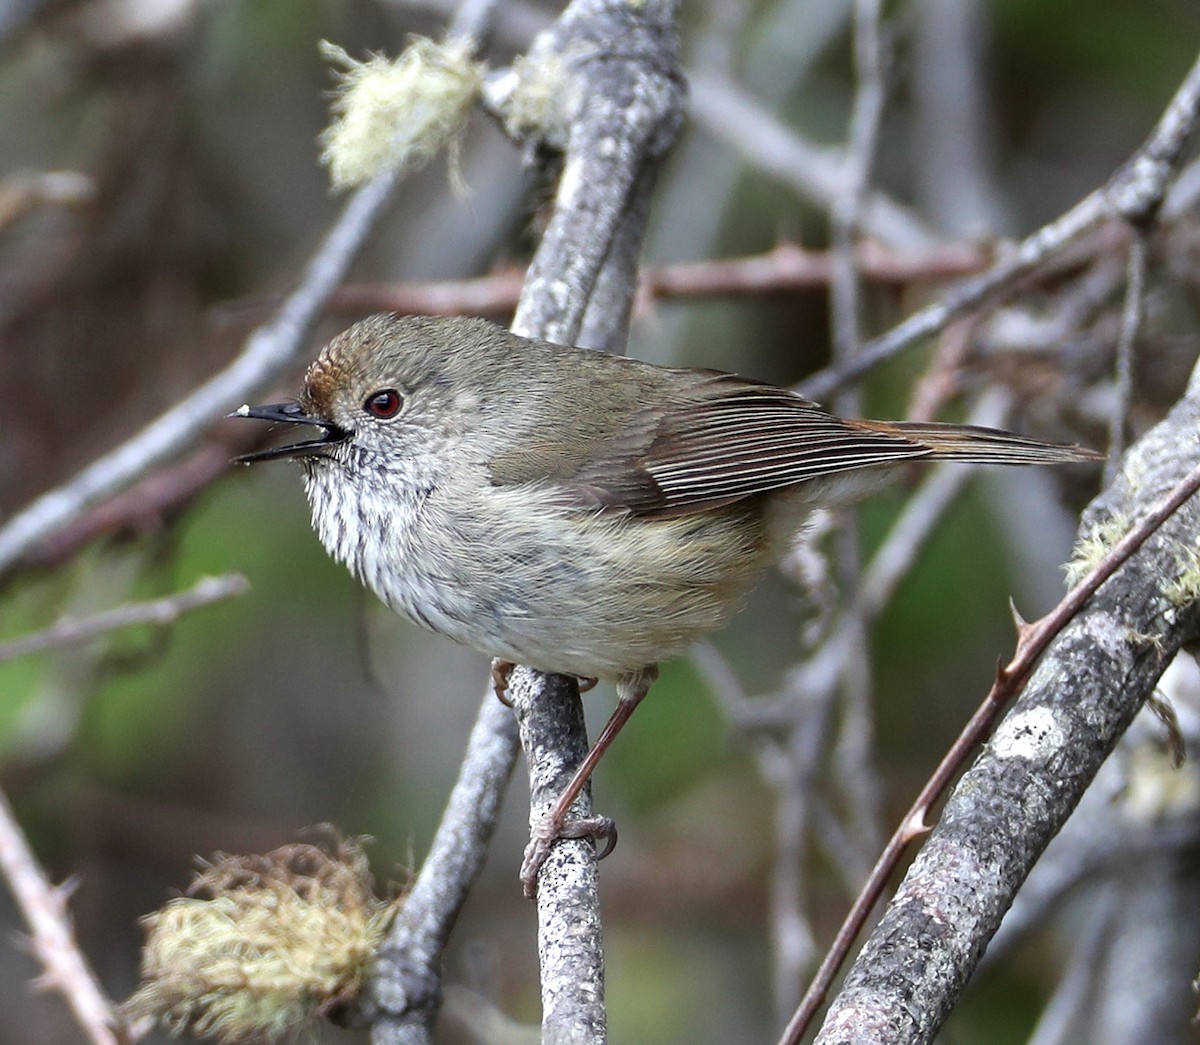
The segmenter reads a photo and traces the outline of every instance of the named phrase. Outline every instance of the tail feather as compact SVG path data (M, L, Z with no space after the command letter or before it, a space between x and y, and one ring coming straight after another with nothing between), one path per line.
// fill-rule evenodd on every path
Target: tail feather
M952 459L967 462L1002 464L1041 464L1104 459L1104 454L1076 445L1047 442L988 427L931 422L890 422L853 420L846 423L861 429L901 437L927 448L931 459Z

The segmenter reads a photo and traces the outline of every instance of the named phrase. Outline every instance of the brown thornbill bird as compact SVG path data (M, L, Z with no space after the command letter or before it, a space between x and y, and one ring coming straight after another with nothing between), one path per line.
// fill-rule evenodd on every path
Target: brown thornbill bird
M308 369L298 401L240 409L233 415L289 424L312 437L243 456L243 462L291 458L301 464L314 527L325 548L399 614L503 662L617 684L618 704L597 743L532 839L522 874L528 891L552 842L571 830L567 812L601 756L656 678L656 665L723 624L814 508L846 503L878 487L892 469L920 459L999 464L1049 464L1098 458L1089 450L969 425L841 419L786 389L712 370L665 368L623 357L525 338L481 319L376 315L334 337Z

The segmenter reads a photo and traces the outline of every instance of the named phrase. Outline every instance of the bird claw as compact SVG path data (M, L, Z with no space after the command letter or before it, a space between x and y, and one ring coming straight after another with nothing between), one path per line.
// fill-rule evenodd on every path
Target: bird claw
M598 815L558 821L551 814L539 819L531 828L530 839L525 849L520 875L525 896L529 899L535 899L538 873L558 840L591 838L598 843L603 840L603 846L597 854L597 860L606 858L616 846L618 835L615 821L610 817Z
M507 695L507 691L511 674L516 666L513 662L495 658L491 665L491 678L493 689L497 697L502 703L511 708L513 704Z

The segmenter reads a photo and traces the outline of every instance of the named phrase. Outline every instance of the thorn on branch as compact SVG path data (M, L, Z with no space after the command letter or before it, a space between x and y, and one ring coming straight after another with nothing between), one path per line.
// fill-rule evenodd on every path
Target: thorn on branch
M1031 630L1031 625L1022 615L1016 605L1014 599L1010 597L1009 602L1009 606L1017 636L1017 647L1025 640Z
M1010 666L1004 662L1001 658L997 658L995 678L993 690L999 689L1005 686L1010 681L1012 674Z

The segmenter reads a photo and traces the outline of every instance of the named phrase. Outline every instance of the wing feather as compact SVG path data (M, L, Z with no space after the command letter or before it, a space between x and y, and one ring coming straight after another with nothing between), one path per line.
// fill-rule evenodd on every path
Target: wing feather
M707 510L730 502L836 472L929 455L929 448L899 435L855 428L789 391L725 375L715 378L707 375L701 393L654 409L659 416L655 426L645 426L644 416L636 421L652 432L647 442L631 452L594 456L566 484L580 490L589 504L647 515L675 515Z
M533 397L519 425L502 431L504 447L487 461L489 478L499 486L533 482L553 490L561 502L586 511L614 511L647 516L669 516L699 512L784 487L841 472L921 458L1012 464L1051 463L1098 457L1081 447L1047 443L998 430L934 423L843 420L783 388L712 371L666 369L628 359L608 360L602 370L588 370L593 378L575 398ZM569 365L584 366L592 355L544 345L543 349L570 353Z

